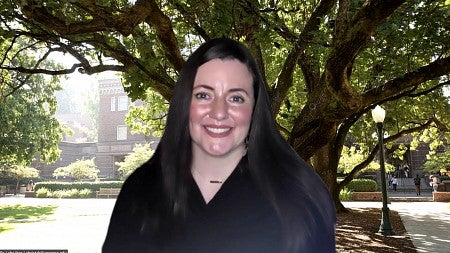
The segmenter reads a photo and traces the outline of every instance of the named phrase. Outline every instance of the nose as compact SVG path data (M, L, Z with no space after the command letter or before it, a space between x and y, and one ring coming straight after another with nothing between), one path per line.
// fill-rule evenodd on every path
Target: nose
M228 116L228 106L225 100L223 99L216 99L212 102L211 106L211 110L209 116L214 119L218 120L222 120L227 118Z

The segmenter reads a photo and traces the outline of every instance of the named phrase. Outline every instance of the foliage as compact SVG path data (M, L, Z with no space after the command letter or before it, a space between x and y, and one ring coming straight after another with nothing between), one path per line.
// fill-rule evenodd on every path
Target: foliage
M443 152L439 152L432 155L427 155L427 159L423 166L423 170L430 173L437 173L441 171L443 169L447 169L445 170L450 171L450 148L448 148Z
M38 178L39 176L39 172L37 169L21 165L12 165L10 168L3 171L2 176L6 178L10 178L15 180L17 181L23 179L31 179Z
M116 162L116 165L120 167L119 168L118 170L122 179L126 179L134 170L143 164L150 159L154 152L151 147L151 143L148 143L143 145L139 144L138 144L133 148L133 152L126 156L123 162Z
M128 112L126 116L125 123L129 126L132 133L142 133L146 136L152 135L155 137L161 137L164 130L165 123L166 119L166 113L168 110L168 104L166 100L158 94L152 90L148 90L144 99L146 105L140 106L130 106Z
M347 187L349 191L358 192L373 192L377 191L377 184L375 180L369 179L354 179L345 187Z
M93 191L89 189L81 189L83 190L73 189L61 190L51 191L46 188L40 188L40 189L36 191L36 197L41 198L88 198L93 197Z
M439 178L441 182L445 180L450 180L450 176L448 175L443 175L439 177Z
M58 76L45 77L41 74L33 75L26 73L15 72L4 68L0 68L0 113L2 116L0 123L0 167L8 167L8 164L18 164L29 165L34 157L39 153L43 161L51 162L55 160L59 155L57 144L62 138L62 130L58 121L53 117L56 109L56 101L54 96L54 92L60 89ZM8 52L14 54L14 58L3 58L2 64L15 64L20 63L27 67L54 67L55 65L51 62L41 64L33 57L40 52L37 48L34 54L26 55L20 54L20 48L26 44L26 40L17 39L16 44L6 49L7 44L0 43L0 53ZM0 32L0 39L2 35Z
M342 173L345 174L351 172L357 165L361 163L366 159L367 155L367 148L359 148L359 149L354 146L350 147L344 146L341 154L340 161L338 167L338 173ZM376 171L380 169L380 166L378 162L373 161L362 170L360 172L372 171ZM395 170L394 166L390 164L385 162L385 168L388 173Z
M30 179L38 178L39 176L39 172L37 169L26 166L20 165L11 165L7 167L9 168L2 168L0 165L0 175L2 175L2 177L13 179L16 183L16 192L18 192L18 190L19 184L22 179L26 179L27 181Z
M35 189L36 195L36 197L39 198L46 198L50 195L50 191L47 188L43 187L41 188L40 188L36 190Z
M166 101L170 100L179 73L188 55L202 42L212 38L227 37L239 40L248 45L258 62L270 93L272 112L282 133L300 156L311 163L333 192L333 196L338 196L341 189L377 157L377 142L372 136L376 125L368 114L377 105L381 105L387 110L384 142L388 148L399 147L391 152L396 159L402 160L405 146L391 144L408 135L413 137L412 143L428 138L430 145L436 145L434 131L442 134L450 130L450 109L448 97L444 96L443 87L450 85L450 48L448 43L450 22L448 0L426 1L382 0L364 1L198 1L194 4L184 1L102 1L99 5L88 1L50 1L32 4L27 1L3 1L0 6L2 21L0 36L5 47L14 46L21 49L13 52L3 50L5 59L36 56L42 63L47 61L47 54L37 55L32 53L38 47L47 50L49 55L59 50L73 56L79 61L69 68L50 67L43 69L28 65L23 61L1 63L0 68L14 73L59 75L78 72L90 74L111 70L123 72L125 89L133 99L146 99L150 89ZM341 154L344 146L364 147L365 160L354 167L347 175L348 179L337 185L336 177ZM137 130L148 133L155 122L164 123L165 108L160 102L147 104L149 110L136 109ZM18 39L29 42L25 45L16 43ZM341 169L349 170L349 163Z
M45 188L49 191L67 190L74 189L80 190L87 189L91 190L92 192L99 191L101 187L102 188L121 188L123 184L123 181L103 181L99 182L37 182L35 186L35 191L37 191L41 189L41 188Z
M348 201L352 200L352 191L350 190L346 187L345 187L340 191L339 198L342 201Z
M56 177L67 177L72 178L77 181L86 180L97 180L99 171L96 166L94 161L95 157L91 159L87 160L78 160L74 162L67 166L58 168L54 170L53 176Z

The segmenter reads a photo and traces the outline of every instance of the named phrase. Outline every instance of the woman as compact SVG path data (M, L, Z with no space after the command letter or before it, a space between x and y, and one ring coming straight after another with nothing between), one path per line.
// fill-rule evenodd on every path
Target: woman
M304 252L335 252L335 213L334 206L327 189L319 177L291 148L278 131L271 115L269 101L264 82L254 59L246 47L230 39L213 39L200 46L189 58L180 74L170 105L166 128L153 157L130 176L124 184L115 206L102 252Z

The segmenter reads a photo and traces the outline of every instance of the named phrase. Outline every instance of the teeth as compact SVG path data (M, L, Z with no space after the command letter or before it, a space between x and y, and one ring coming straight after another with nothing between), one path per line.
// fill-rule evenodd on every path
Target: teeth
M226 132L230 130L232 128L215 128L207 127L206 129L211 132L218 134Z

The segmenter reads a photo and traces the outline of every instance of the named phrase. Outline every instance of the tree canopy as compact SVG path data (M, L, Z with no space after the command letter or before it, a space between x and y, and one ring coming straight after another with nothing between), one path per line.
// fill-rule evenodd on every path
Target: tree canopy
M38 61L44 63L48 55L57 52L73 55L78 62L69 68L51 68L38 65L28 66L19 61L2 63L0 69L29 74L61 75L77 71L88 74L109 70L123 72L125 89L133 99L145 98L149 89L168 101L171 97L176 78L188 55L203 41L218 37L230 37L241 41L249 47L256 58L267 83L274 115L282 133L301 157L310 162L329 187L336 200L339 192L360 170L372 161L379 148L372 137L375 127L368 112L377 105L381 105L387 110L385 143L393 142L403 135L416 133L417 138L426 129L435 128L439 134L438 139L444 138L450 127L450 112L448 99L444 94L443 87L449 86L450 60L449 54L450 22L449 0L346 0L280 1L232 0L213 1L155 0L87 0L73 1L33 0L1 2L1 30L2 44L12 46L20 38L28 42L16 54L6 53L4 57L13 58L22 55L31 55L35 46L47 51ZM336 182L336 176L341 150L350 143L363 143L368 148L367 159L355 167L342 182Z
M148 143L144 144L138 144L133 148L133 152L126 156L123 162L116 162L116 165L120 167L118 169L120 176L121 179L126 179L135 169L139 167L143 164L148 161L149 157L153 155L154 151L151 147L151 143Z
M54 117L56 106L56 100L54 96L54 92L60 89L59 82L59 76L45 76L41 74L37 74L33 75L1 68L0 73L0 169L5 169L9 168L13 171L12 165L29 165L34 157L39 153L44 161L54 161L59 155L57 144L61 139L62 131L60 124ZM21 64L21 66L31 68L39 64L33 54L29 55L21 54L21 50L26 46L27 41L22 38L16 38L13 44L8 43L4 40L0 40L0 51L3 55L1 60L2 66ZM42 65L46 67L57 67L50 61Z
M91 159L87 160L78 160L64 167L60 167L56 169L55 170L53 174L54 177L67 177L72 178L76 181L89 180L97 180L99 171L96 166L94 161L95 157Z

